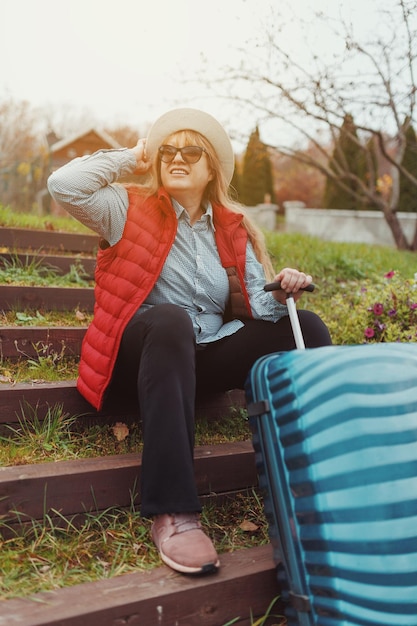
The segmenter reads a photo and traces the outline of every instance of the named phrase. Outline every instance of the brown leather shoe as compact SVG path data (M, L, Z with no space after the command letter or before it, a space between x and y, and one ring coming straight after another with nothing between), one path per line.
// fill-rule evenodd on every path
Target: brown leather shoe
M217 571L220 565L219 559L215 549L209 537L203 531L196 513L175 513L155 516L151 531L153 541L158 549L163 562L176 571L187 574L208 574Z

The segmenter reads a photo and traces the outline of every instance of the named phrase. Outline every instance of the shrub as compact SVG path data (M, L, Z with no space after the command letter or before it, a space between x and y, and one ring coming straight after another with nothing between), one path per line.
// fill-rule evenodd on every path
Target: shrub
M341 291L333 297L328 311L322 315L328 325L335 344L348 344L390 342L417 342L417 275L412 279L405 279L398 272L390 271L378 280L367 280L360 283L346 283Z

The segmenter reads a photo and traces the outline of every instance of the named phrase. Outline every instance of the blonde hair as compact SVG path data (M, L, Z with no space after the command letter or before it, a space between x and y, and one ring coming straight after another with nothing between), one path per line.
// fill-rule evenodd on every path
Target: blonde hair
M209 182L204 193L203 202L208 202L220 204L232 212L243 215L242 224L247 231L257 259L263 266L266 279L271 281L275 274L271 260L268 254L263 233L251 218L247 215L246 208L232 198L229 191L229 186L225 178L221 164L211 143L200 133L190 130L181 130L167 137L164 143L177 138L179 145L195 145L205 149L214 178ZM147 196L154 195L162 184L160 170L160 160L158 152L154 155L149 181L143 185L129 184L125 187Z

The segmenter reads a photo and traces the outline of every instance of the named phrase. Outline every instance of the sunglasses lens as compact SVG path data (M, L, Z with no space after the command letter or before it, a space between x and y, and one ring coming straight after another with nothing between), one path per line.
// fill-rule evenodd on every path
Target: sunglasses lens
M182 148L177 148L173 146L169 145L163 145L159 147L159 155L161 159L164 163L168 163L172 162L178 152L180 152L182 158L186 163L193 164L199 161L201 157L204 150L203 148L196 146L186 146Z
M166 163L170 163L174 158L177 152L177 150L174 146L164 145L159 147L159 154L162 161Z
M181 152L182 158L188 163L192 164L198 162L202 155L203 151L202 147L192 146L187 146L183 148L182 147Z

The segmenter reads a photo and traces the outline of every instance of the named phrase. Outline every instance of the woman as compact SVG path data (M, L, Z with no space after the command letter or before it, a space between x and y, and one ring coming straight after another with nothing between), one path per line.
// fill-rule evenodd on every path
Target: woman
M234 168L234 152L225 130L210 114L194 109L177 109L165 114L154 123L146 140L140 139L134 148L104 151L74 160L51 175L48 184L52 196L75 217L101 235L97 261L94 318L86 334L80 359L78 389L99 410L105 399L134 388L143 425L144 448L142 462L141 513L153 519L152 536L163 561L178 572L195 574L217 571L220 561L211 541L201 528L198 517L201 510L193 473L194 409L196 391L219 391L242 387L254 360L267 353L295 348L285 302L285 292L292 293L297 301L312 277L289 267L274 273L259 230L243 214L242 208L229 198L228 191ZM331 343L328 330L319 317L309 311L299 311L306 347L315 347ZM116 180L131 173L151 173L148 185L120 185ZM264 293L265 280L281 280L282 291Z

